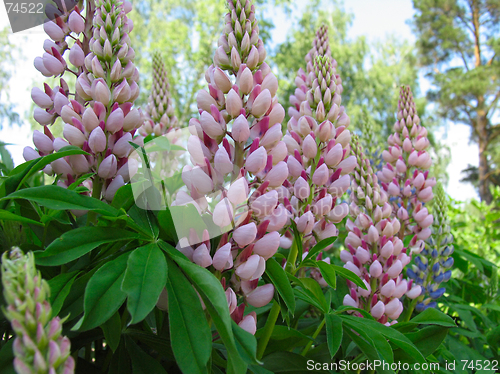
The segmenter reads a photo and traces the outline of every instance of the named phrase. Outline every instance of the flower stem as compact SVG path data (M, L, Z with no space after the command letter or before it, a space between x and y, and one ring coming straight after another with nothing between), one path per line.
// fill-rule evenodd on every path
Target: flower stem
M264 327L264 331L262 336L258 343L257 352L257 359L260 360L264 353L268 343L271 336L276 322L280 311L280 307L277 301L275 301L269 313L266 323Z
M305 356L311 347L313 343L313 342L317 337L322 329L326 322L326 318L324 318L312 336L313 340L309 341L304 349L301 354L303 356Z
M101 199L101 195L103 184L103 183L102 179L98 176L97 175L94 181L93 180L92 193L92 197L100 200ZM88 211L87 225L94 224L96 223L97 217L97 213L93 211Z
M418 301L418 298L414 298L416 299L413 299L407 311L405 316L404 317L402 322L408 322L411 318L413 311L414 310L416 305Z
M294 275L295 269L295 264L297 259L298 253L298 244L295 239L292 241L292 245L289 252L286 264L286 266L285 270Z

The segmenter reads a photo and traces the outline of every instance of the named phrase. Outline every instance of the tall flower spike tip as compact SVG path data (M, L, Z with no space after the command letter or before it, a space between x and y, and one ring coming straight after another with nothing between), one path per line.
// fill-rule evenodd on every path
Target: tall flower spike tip
M170 94L170 89L166 67L159 52L153 53L153 82L148 104L145 123L140 127L140 133L144 136L151 134L158 136L166 133L177 126L177 119L174 113L173 103Z
M249 0L229 0L224 29L214 56L214 64L207 69L205 76L209 90L200 90L197 97L199 117L190 119L188 149L194 167L186 167L183 171L183 179L189 188L189 194L176 194L176 205L194 201L201 212L212 216L214 224L226 232L227 238L216 248L210 248L210 241L199 237L194 231L189 237L181 239L182 251L198 265L232 273L227 289L228 303L233 319L249 332L255 332L255 318L250 315L243 317L242 305L236 308L235 292L246 298L248 303L261 306L267 304L274 295L273 287L257 288L257 282L265 270L266 260L274 255L279 246L280 240L278 232L287 224L289 218L285 206L278 201L279 189L289 174L285 163L286 147L282 140L281 124L285 114L283 107L277 101L278 81L265 61L266 54L255 17L255 8ZM208 204L203 196L216 193L214 204Z
M288 156L287 163L289 173L288 182L282 189L281 198L304 238L304 246L305 252L318 241L339 234L335 224L340 222L349 212L347 204L338 204L338 200L349 187L349 175L354 169L356 160L354 156L349 156L349 143L351 135L348 129L349 119L341 102L341 95L342 90L339 77L336 70L336 62L331 56L330 49L328 45L327 28L323 25L318 31L311 50L306 57L308 74L300 69L295 82L297 87L290 99L289 113L291 118L287 125L287 132L284 138ZM319 276L318 272L312 273Z
M3 312L11 324L16 336L13 345L14 357L14 367L18 373L59 373L70 374L74 372L75 363L73 358L70 354L70 341L66 336L62 336L62 321L57 317L51 318L51 306L47 300L50 293L49 286L35 266L33 253L29 252L26 256L19 248L13 248L10 253L4 252L2 259L1 271L4 297L7 305Z
M103 197L108 201L112 200L117 189L129 179L133 170L127 163L132 148L129 143L142 122L142 116L138 109L132 109L133 103L139 94L138 80L140 75L133 62L135 54L130 45L128 34L133 28L132 21L127 18L128 3L116 0L100 0L95 3L89 1L86 18L93 17L93 23L86 22L83 41L78 40L74 43L81 46L82 51L87 52L82 65L78 67L78 77L75 83L75 100L68 100L69 90L67 84L55 90L45 85L45 97L41 91L34 89L33 96L38 105L49 105L52 93L54 110L60 115L64 123L64 139L60 138L55 139L46 126L43 133L53 142L53 150L57 151L62 147L69 144L80 147L91 155L89 156L78 155L56 160L44 171L60 175L59 185L65 188L81 175L91 172L97 173L92 182L87 180L86 185L97 199ZM45 143L47 139L43 138L37 142L44 147L42 151L38 146L40 155L50 153ZM140 143L142 138L138 137L133 141ZM75 26L76 31L81 28ZM32 151L25 154L31 155ZM73 212L79 214L84 212Z
M448 211L445 192L441 184L439 182L435 189L435 195L432 201L432 209L434 221L431 227L432 235L426 241L425 247L414 259L414 264L412 268L407 270L407 275L417 284L422 286L424 292L418 298L418 303L416 306L416 311L422 311L429 307L437 307L436 300L444 294L445 288L440 286L440 284L449 280L452 272L451 268L454 262L451 256L454 250L453 243L453 237L450 231L450 227L447 215Z
M354 272L363 280L368 290L366 290L348 281L350 292L344 299L344 305L353 306L363 309L370 313L380 322L388 325L396 322L403 309L403 305L400 299L408 290L408 283L403 277L402 270L409 263L410 259L405 250L402 240L397 236L400 224L397 218L390 218L391 209L387 201L386 193L380 189L377 178L373 171L369 161L365 156L356 135L352 141L352 151L357 159L357 163L351 185L351 203L350 208L351 216L354 220L348 219L346 225L348 233L345 242L347 249L342 251L340 256L345 268Z
M410 87L402 86L400 92L400 98L398 105L397 121L394 126L394 133L388 137L389 148L383 151L382 156L386 164L377 174L380 180L383 190L387 192L392 209L392 214L402 222L398 235L401 240L410 235L409 250L409 257L414 253L419 253L424 247L424 240L430 237L433 218L424 205L433 198L432 188L436 183L435 178L430 178L428 170L432 164L432 160L427 149L430 143L427 137L427 130L420 122Z

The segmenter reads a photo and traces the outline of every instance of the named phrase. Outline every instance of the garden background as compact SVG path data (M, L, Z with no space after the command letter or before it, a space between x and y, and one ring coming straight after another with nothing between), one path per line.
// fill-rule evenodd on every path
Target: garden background
M332 1L256 1L261 36L268 53L268 62L279 81L278 95L281 103L287 103L294 89L293 82L319 26L323 24L329 26L332 55L338 62L344 88L343 101L351 120L351 131L361 134L361 141L372 155L382 151L395 120L394 114L400 85L412 86L420 117L428 130L434 162L431 172L444 186L449 196L449 218L455 246L455 266L444 297L440 299L440 309L454 317L458 326L450 330L444 346L455 356L498 360L500 308L498 270L500 263L500 124L500 34L498 25L500 6L493 1L355 0L344 3ZM151 88L153 51L159 51L165 60L176 116L180 124L185 124L197 113L196 94L203 86L204 72L211 62L221 27L226 2L213 0L167 2L169 1L134 1L134 10L130 15L135 27L131 37L136 54L135 63L141 74L141 93L135 106L145 105ZM0 14L0 26L5 26L0 37L0 141L11 144L0 148L1 162L10 168L23 162L22 149L32 143L32 130L40 126L31 118L34 106L28 98L32 87L41 85L40 75L33 67L33 59L41 53L45 34L40 27L13 35L9 29L3 7ZM474 13L453 13L456 2L466 9L479 9L477 35ZM55 136L62 134L62 126L57 124L51 130ZM2 235L3 249L10 245ZM342 243L346 232L341 232L338 242Z

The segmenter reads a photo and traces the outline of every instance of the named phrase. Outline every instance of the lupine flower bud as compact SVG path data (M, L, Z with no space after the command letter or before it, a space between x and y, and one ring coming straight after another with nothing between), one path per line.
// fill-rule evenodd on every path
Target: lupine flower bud
M450 229L447 214L447 206L446 197L442 185L438 184L436 190L436 194L432 203L433 215L429 215L426 208L421 209L413 215L421 227L423 221L432 221L427 217L433 217L433 221L431 229L432 235L425 239L425 247L414 259L415 264L412 268L407 270L407 275L419 286L421 286L421 292L412 289L408 291L407 295L413 298L418 297L417 311L422 311L429 307L435 307L437 302L433 301L444 294L444 288L439 288L440 283L448 281L451 277L451 268L453 265L453 259L451 255L453 252L453 237L450 233Z
M70 353L70 343L67 337L61 336L62 328L62 322L57 316L50 320L51 307L47 300L50 290L46 281L42 279L41 274L36 269L33 254L24 255L19 248L13 248L10 253L4 252L2 259L2 280L4 296L7 306L4 310L4 314L11 323L16 336L13 344L14 360L14 367L18 373L33 373L44 372L51 373L62 372L70 374L74 372L74 361Z

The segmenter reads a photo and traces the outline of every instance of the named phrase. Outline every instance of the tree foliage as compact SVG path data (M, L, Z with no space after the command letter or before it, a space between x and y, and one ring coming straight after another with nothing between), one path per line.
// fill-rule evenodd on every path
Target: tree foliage
M498 36L500 11L500 6L497 1L485 0L414 0L413 4L417 12L413 21L414 29L418 37L419 62L426 68L436 89L429 92L429 99L437 102L441 117L459 123L463 123L472 127L472 139L479 145L479 167L477 171L479 191L482 200L490 202L492 198L488 186L498 180L498 155L493 151L499 144L500 127L498 123L498 105L500 97L500 40ZM474 176L474 169L470 169L469 177Z

